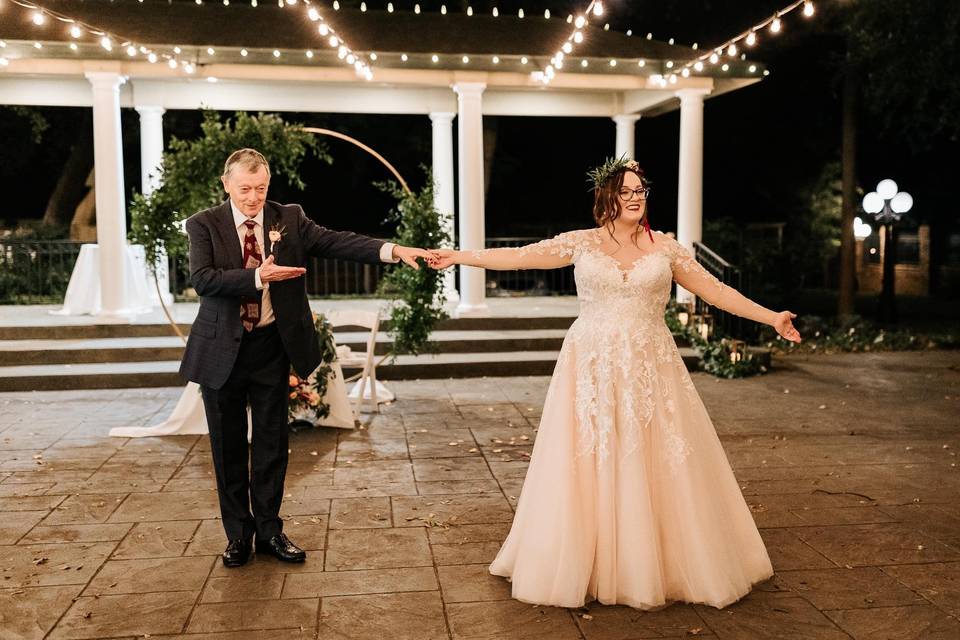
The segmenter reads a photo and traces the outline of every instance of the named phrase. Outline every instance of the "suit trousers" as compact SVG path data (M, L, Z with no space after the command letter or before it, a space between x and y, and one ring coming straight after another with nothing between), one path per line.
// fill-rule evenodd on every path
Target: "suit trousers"
M288 461L288 384L290 365L275 322L243 334L236 362L225 384L219 389L200 385L206 415L222 520L228 540L256 538L266 540L282 531L282 521L279 516ZM252 440L248 448L247 434L248 430L247 407L249 402L252 419Z

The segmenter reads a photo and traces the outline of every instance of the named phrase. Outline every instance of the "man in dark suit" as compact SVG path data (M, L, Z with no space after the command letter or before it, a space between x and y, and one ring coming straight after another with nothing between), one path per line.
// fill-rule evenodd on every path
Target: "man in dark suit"
M230 198L220 205L197 213L187 220L191 282L202 301L190 333L180 370L183 377L200 385L207 420L223 525L229 542L222 556L225 566L241 566L249 559L255 535L257 552L272 555L284 561L303 562L306 554L283 534L279 513L288 458L287 406L290 365L304 379L322 362L303 277L308 256L332 257L369 263L402 261L418 269L417 258L431 258L427 251L395 245L350 232L331 231L310 221L299 205L283 205L266 199L270 177L268 161L254 149L240 149L228 157L221 180ZM246 408L249 402L252 416L252 443L248 453Z

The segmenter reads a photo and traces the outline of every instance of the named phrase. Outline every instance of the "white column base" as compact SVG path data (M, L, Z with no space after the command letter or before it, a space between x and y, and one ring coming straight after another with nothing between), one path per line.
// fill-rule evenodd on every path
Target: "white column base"
M461 301L454 311L452 316L455 318L480 317L490 317L490 311L489 307L486 303L478 304L470 304Z

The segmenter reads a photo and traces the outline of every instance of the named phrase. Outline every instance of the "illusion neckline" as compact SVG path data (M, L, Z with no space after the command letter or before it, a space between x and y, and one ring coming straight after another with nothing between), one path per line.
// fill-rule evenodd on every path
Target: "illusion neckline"
M625 277L635 270L639 262L651 256L659 254L664 255L668 255L664 252L655 250L644 253L630 263L628 267L624 267L622 262L615 258L610 254L604 252L598 247L602 242L602 238L600 232L601 231L598 227L595 231L595 239L598 245L588 248L592 251L610 260L618 271ZM656 231L655 233L662 235L662 232Z

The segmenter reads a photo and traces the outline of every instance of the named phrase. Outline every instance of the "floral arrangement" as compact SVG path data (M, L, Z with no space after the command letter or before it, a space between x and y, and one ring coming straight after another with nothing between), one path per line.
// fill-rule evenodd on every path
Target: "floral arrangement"
M639 166L636 160L629 159L624 155L618 158L608 157L603 164L587 172L588 181L591 181L595 190L600 189L603 185L611 176L624 169L639 171ZM642 186L649 186L650 181L641 175Z
M313 313L314 326L318 334L321 351L321 365L306 379L300 378L292 369L289 377L288 416L291 421L303 420L304 416L312 414L314 418L311 422L328 417L330 409L329 405L323 402L331 375L333 371L331 364L336 360L336 350L331 323L323 315Z

